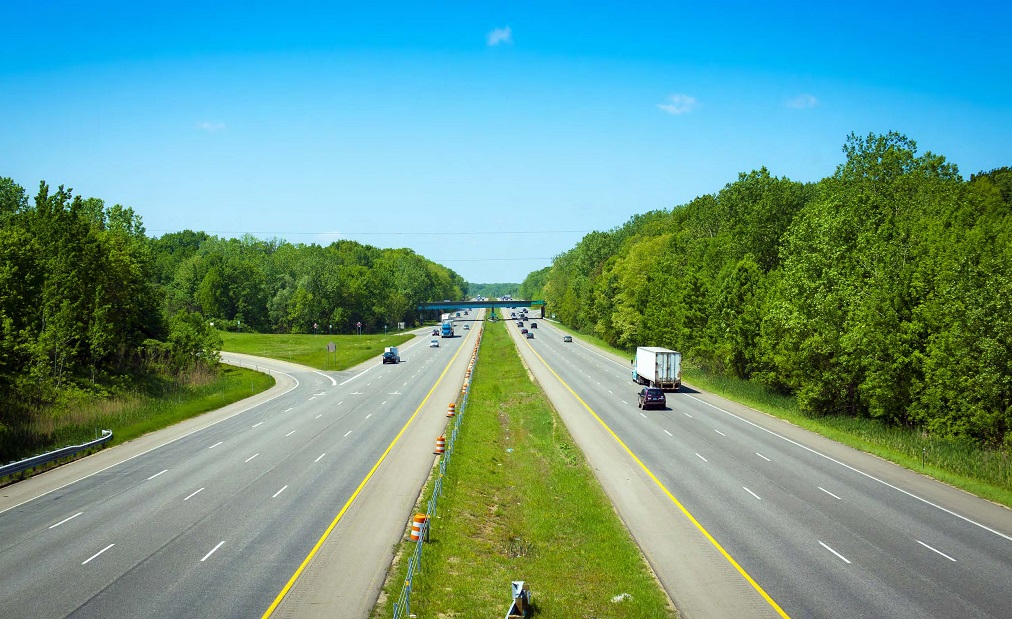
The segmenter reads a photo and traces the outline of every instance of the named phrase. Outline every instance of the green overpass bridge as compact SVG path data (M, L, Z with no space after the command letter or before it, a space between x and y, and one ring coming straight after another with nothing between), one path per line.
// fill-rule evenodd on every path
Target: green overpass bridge
M418 311L435 310L433 311L447 310L493 308L507 308L541 306L544 315L545 302L542 300L516 300L455 301L447 301L423 303L417 306Z

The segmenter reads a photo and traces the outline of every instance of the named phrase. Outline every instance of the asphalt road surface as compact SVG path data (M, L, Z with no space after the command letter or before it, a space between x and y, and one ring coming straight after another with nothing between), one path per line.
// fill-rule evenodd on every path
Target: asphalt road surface
M533 340L521 336L515 323L508 323L523 357L554 402L678 608L689 617L772 616L815 617L1012 617L1012 511L736 404L686 388L667 395L667 409L639 411L628 359L619 359L579 342L563 343L561 331L540 320Z
M310 603L334 616L367 616L418 492L431 467L433 442L445 422L446 401L456 396L475 337L458 327L456 339L440 338L440 348L429 348L429 331L401 347L402 364L381 365L375 360L346 372L324 373L293 365L246 357L243 365L268 366L279 378L279 386L258 403L243 403L117 447L0 490L0 617L20 618L79 617L259 617L269 608L342 509L349 510L308 575L338 578L337 582L312 581L307 588L297 582L275 615L308 616ZM353 548L359 553L336 557L334 549ZM242 356L224 352L223 357L238 362ZM357 503L384 506L380 512Z

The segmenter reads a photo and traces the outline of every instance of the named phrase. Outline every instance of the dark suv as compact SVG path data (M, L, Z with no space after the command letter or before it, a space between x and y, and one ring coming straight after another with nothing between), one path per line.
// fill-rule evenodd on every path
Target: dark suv
M666 398L662 389L658 388L645 387L638 393L637 402L638 407L642 409L654 408L654 407L662 409L666 408Z

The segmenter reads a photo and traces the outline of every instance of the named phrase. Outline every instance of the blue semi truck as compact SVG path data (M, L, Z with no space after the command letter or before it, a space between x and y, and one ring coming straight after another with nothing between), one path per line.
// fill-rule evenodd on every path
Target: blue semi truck
M442 338L454 337L453 325L451 321L447 320L442 323L441 334Z

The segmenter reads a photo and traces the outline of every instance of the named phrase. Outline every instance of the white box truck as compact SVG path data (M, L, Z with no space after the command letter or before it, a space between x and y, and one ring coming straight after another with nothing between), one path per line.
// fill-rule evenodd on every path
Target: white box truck
M636 355L632 361L632 380L638 384L646 385L676 392L681 386L681 353L664 348L656 347L637 347Z

